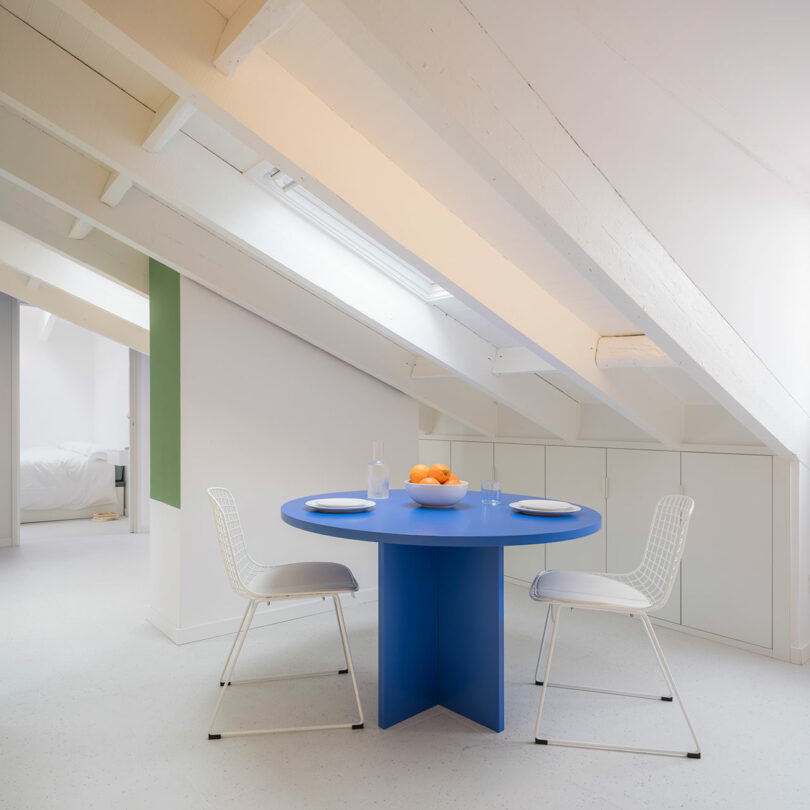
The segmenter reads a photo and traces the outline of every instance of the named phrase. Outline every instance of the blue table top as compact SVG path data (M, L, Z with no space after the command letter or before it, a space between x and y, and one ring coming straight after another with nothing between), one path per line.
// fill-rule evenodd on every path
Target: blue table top
M561 541L593 534L601 527L601 514L586 507L576 514L556 517L544 517L520 514L509 508L509 502L538 496L502 494L500 505L482 505L480 492L469 492L461 502L454 507L443 509L424 508L415 503L404 490L391 490L389 498L377 500L374 510L358 513L321 513L306 507L305 502L316 498L339 497L367 498L365 491L341 492L306 496L285 503L281 509L282 520L291 525L310 532L345 538L384 543L431 546L490 546L536 544Z

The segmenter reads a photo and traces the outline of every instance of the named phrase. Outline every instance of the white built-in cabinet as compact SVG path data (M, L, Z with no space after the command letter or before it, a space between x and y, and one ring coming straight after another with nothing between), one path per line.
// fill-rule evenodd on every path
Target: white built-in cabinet
M764 647L772 646L772 459L766 456L683 453L682 458L682 481L685 493L693 497L696 503L682 566L682 621L684 625Z
M603 529L590 537L538 546L508 547L505 551L505 574L514 580L530 583L538 571L555 568L620 572L631 570L641 559L655 505L661 496L682 491L695 499L696 504L680 574L668 604L655 616L694 629L765 648L772 648L773 469L771 456L704 452L687 452L470 441L420 440L420 463L445 462L476 491L482 479L494 476L501 481L503 492L569 500L594 508L603 515Z

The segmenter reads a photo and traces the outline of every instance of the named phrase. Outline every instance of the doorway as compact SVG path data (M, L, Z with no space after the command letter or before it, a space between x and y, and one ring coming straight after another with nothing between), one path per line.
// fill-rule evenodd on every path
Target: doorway
M10 504L12 516L10 544L14 545L39 535L148 532L149 422L149 357L45 310L11 299L6 326L10 334L11 357L5 369L11 395L10 432L12 436L11 458L19 460L11 468Z

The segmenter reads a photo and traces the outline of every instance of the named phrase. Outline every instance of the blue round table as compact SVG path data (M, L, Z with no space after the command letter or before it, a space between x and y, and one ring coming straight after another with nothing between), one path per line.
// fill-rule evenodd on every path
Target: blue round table
M499 506L481 504L480 492L469 492L457 506L445 509L426 509L413 502L404 490L391 490L389 498L376 501L376 507L369 512L337 514L317 512L305 506L306 500L329 497L366 497L366 492L346 492L307 496L283 504L281 511L282 521L305 531L379 543L379 726L386 728L439 703L495 731L504 730L503 628L503 546L547 543L583 537L600 530L600 513L585 507L574 515L542 517L514 513L507 504L530 496L502 494Z

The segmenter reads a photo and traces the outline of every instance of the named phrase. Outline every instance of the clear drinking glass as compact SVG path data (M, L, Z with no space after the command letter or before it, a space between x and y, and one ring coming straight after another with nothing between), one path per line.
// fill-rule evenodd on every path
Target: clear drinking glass
M372 461L368 466L368 483L367 494L369 499L385 499L389 497L389 466L383 462L383 441L373 441Z
M482 503L488 505L496 505L500 503L501 489L501 485L500 481L494 480L484 480L481 485Z

